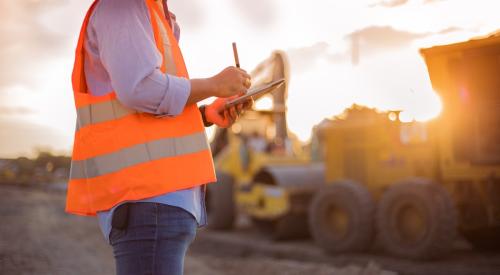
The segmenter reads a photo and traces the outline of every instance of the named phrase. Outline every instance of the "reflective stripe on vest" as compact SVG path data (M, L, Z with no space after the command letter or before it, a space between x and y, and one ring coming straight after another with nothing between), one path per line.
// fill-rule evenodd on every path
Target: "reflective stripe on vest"
M77 130L83 127L93 124L115 120L132 114L136 114L138 112L123 106L118 100L114 99L112 100L98 103L84 106L77 109Z
M207 146L206 138L204 133L197 133L190 135L177 138L167 138L136 145L128 148L123 149L117 152L79 161L73 161L70 176L71 179L77 179L97 177L106 174L115 172L134 165L164 158L190 154L206 150Z
M68 190L66 210L71 213L82 215L95 215L97 211L107 210L122 201L142 199L215 181L213 162L200 114L196 105L187 106L179 116L159 118L127 108L118 101L114 92L101 96L93 96L87 88L83 66L85 53L83 48L86 30L90 15L97 2L96 0L89 10L83 24L78 43L72 79L77 113L77 122ZM166 21L160 7L152 0L145 0L150 15L152 29L158 50L163 54L161 72L188 78L187 72L181 52L171 30Z

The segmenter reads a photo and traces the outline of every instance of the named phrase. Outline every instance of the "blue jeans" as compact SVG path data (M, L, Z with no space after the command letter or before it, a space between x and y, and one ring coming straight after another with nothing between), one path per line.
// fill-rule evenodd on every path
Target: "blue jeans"
M116 265L116 271L118 275L140 275L144 274L159 275L183 275L184 259L187 249L196 236L197 223L194 217L186 211L180 208L164 204L143 202L129 204L127 224L123 229L112 228L110 235L110 241L113 249Z

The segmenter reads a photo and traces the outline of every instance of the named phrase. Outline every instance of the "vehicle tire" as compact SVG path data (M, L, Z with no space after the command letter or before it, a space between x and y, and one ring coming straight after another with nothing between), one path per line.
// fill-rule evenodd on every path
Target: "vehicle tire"
M413 259L433 259L441 257L450 251L456 236L457 224L456 210L449 194L442 186L423 179L411 179L393 185L384 193L378 205L376 222L378 239L384 250L393 255Z
M206 198L208 218L207 228L215 230L230 230L233 226L236 215L236 207L234 199L234 181L231 175L224 173L217 173L217 182L212 184L208 184Z
M371 246L374 234L374 222L375 204L369 191L363 186L355 181L346 181L337 182L323 187L316 193L312 200L309 210L309 228L314 241L319 246L331 253L352 252L359 252L366 251Z
M495 227L490 227L473 230L465 230L462 232L464 237L476 248L482 250L491 251L495 250L496 251L500 251L500 225Z
M276 241L305 238L309 236L309 231L307 225L307 219L306 215L292 214L288 214L275 220L267 220L252 218L252 222L260 232L262 232L264 236Z

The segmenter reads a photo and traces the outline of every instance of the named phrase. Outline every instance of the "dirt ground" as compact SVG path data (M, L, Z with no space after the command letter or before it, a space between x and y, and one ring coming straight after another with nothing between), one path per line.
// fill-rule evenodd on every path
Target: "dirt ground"
M282 242L273 242L251 227L240 224L237 229L230 232L215 232L204 229L199 230L196 240L191 247L185 262L185 275L258 275L291 274L324 275L328 274L343 275L391 275L395 274L412 275L500 275L500 252L487 253L475 251L459 240L453 253L438 261L422 262L390 257L375 249L369 253L328 256L308 239ZM69 215L64 212L65 192L60 188L21 187L0 185L0 274L72 274L79 275L98 274L109 275L114 274L114 264L111 247L104 241L95 218L81 217Z
M95 218L90 218L67 215L64 211L64 192L60 190L9 186L0 186L0 274L70 274L74 275L103 274L114 274L114 265L111 248L104 240L100 232ZM214 275L235 274L239 275L296 274L306 274L375 275L382 274L391 275L397 273L381 270L379 266L372 262L360 265L349 265L339 268L329 264L260 256L258 252L254 253L238 253L233 257L227 253L217 253L219 244L212 241L203 242L208 233L202 232L197 239L187 257L185 264L185 274Z

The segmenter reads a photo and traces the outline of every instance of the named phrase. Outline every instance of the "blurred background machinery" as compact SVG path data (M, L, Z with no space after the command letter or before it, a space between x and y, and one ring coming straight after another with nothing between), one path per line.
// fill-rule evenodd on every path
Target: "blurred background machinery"
M458 232L477 248L490 249L500 247L500 105L500 36L495 35L460 43L420 50L427 65L433 87L443 101L443 111L437 119L427 123L404 123L399 120L399 112L382 112L355 105L342 115L330 120L325 120L315 128L309 150L304 150L286 129L286 84L272 95L271 109L250 111L229 130L218 129L213 144L219 184L209 185L208 202L210 225L213 229L231 229L237 214L248 215L254 224L276 240L310 235L319 246L332 253L359 252L369 250L376 240L387 252L397 256L416 259L431 259L441 257L450 250ZM286 58L282 52L276 52L252 73L257 84L284 77L289 80Z
M303 222L305 218L304 211L299 217L287 211L291 202L280 188L270 188L274 183L267 182L275 180L264 175L271 165L281 166L289 172L296 167L302 171L309 172L309 158L303 151L300 142L287 130L286 115L286 101L289 78L288 63L286 56L283 52L276 51L267 59L258 65L256 69L251 73L253 85L258 86L281 78L285 78L286 83L273 92L257 99L253 110L248 111L229 129L217 128L212 143L212 151L217 169L218 184L208 185L207 206L210 222L209 227L213 229L230 229L234 224L237 213L249 215L252 221L261 229L272 234L277 238L291 236L293 224L297 223L302 228L306 227ZM255 178L264 179L264 183L253 182ZM304 181L296 181L302 185Z

